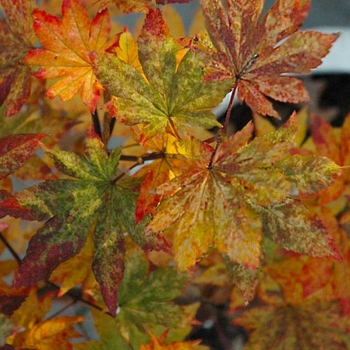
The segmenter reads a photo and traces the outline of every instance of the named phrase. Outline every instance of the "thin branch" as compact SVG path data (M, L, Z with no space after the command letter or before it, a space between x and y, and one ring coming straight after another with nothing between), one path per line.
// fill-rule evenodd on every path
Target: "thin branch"
M71 302L66 305L52 315L45 320L49 320L53 319L69 308L75 304L76 304L77 300L78 299L72 299Z
M102 138L102 134L100 122L98 116L97 110L95 110L95 111L91 113L92 119L93 124L95 133L101 137L99 138Z
M9 250L11 254L20 266L21 263L21 259L20 257L17 253L13 248L2 234L0 231L0 239L4 244L8 250Z

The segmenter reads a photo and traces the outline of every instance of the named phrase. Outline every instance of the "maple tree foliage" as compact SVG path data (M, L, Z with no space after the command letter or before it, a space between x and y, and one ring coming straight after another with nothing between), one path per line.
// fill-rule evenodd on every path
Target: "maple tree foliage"
M349 271L349 165L350 114L339 131L318 117L312 115L309 138L306 129L306 117L295 113L277 129L257 114L279 117L270 100L296 103L309 98L302 82L295 75L306 74L319 65L338 35L298 31L310 8L310 0L279 0L261 17L264 0L200 0L205 28L191 38L174 39L161 9L163 5L174 3L184 4L190 0L111 1L73 0L34 2L0 0L4 16L0 23L0 118L0 347L42 349L201 349L200 340L189 340L192 328L197 325L196 315L200 301L208 300L207 289L223 289L218 304L228 305L234 323L248 331L247 349L269 349L350 348L349 329L350 300ZM235 94L255 112L253 121L231 135L227 131ZM129 27L116 34L110 14L128 13L144 12L139 35L135 36ZM224 125L217 121L212 109L230 92L232 93ZM84 336L85 320L77 306L90 310L99 339ZM199 291L188 303L188 293L194 289Z
M235 78L239 98L244 101L253 109L262 114L278 117L278 113L273 109L272 104L266 97L285 102L300 102L308 99L308 95L301 81L294 77L281 76L282 73L293 73L302 74L309 73L311 69L316 67L321 63L320 59L327 53L337 36L310 31L304 32L297 31L310 10L310 1L292 1L278 0L258 23L264 2L263 0L253 1L248 2L243 0L233 1L228 1L226 8L222 0L202 0L203 11L207 24L208 32L203 32L195 38L193 46L204 58L209 67L207 75L207 80L223 80L229 78Z

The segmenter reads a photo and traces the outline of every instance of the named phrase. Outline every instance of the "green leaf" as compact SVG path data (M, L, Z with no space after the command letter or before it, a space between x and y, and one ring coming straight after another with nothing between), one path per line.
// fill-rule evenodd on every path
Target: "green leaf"
M118 317L122 322L124 327L128 327L128 324L133 324L142 332L153 328L157 325L162 325L168 328L183 327L185 321L184 314L181 307L171 302L174 298L180 295L188 279L187 273L180 273L174 267L159 268L149 274L149 266L142 253L138 253L130 256L126 261L126 265L124 277L119 289L119 309Z
M230 89L232 84L231 80L221 83L203 81L203 74L202 65L195 54L188 50L178 64L176 56L179 49L172 38L159 10L150 10L146 17L141 33L138 39L139 57L144 74L142 74L132 66L124 62L114 55L106 53L94 52L90 54L99 81L111 94L114 98L106 105L109 112L123 122L129 125L144 123L142 140L146 139L166 131L177 136L177 132L187 124L196 125L206 128L220 126L211 111L225 96Z
M79 350L108 350L112 349L125 350L133 350L129 343L122 334L120 325L115 319L111 318L111 316L101 312L96 311L95 309L90 309L94 320L94 324L98 332L99 340L91 341L79 344L74 344L74 349Z
M107 315L92 309L95 324L101 340L85 343L76 349L100 350L119 349L123 350L136 349L140 349L140 344L146 344L150 338L149 334L158 334L169 328L178 329L189 326L183 309L171 301L180 295L188 279L187 273L179 273L174 267L159 268L151 272L149 265L143 253L139 251L135 251L127 257L125 264L125 271L123 280L119 287L119 305L116 317L114 319Z
M0 314L0 347L3 347L6 343L6 338L11 335L12 332L14 332L16 327L14 323L8 318L4 314Z
M19 204L32 210L38 220L48 220L45 224L30 240L26 255L20 267L15 286L36 284L40 280L48 278L52 271L62 262L79 253L85 242L89 231L92 227L94 231L93 239L95 246L93 265L93 271L100 286L103 297L110 312L115 315L117 304L118 285L121 281L124 270L124 239L126 232L141 245L159 248L158 241L153 237L140 237L140 232L135 222L135 211L138 194L136 190L139 186L139 179L123 178L116 181L116 170L119 162L120 150L116 149L109 156L103 143L91 128L87 134L86 149L89 158L63 151L46 149L62 172L76 178L47 181L16 194Z

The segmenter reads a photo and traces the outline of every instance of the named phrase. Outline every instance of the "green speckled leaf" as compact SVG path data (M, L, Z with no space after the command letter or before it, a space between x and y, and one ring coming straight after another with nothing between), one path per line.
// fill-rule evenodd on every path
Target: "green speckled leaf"
M172 133L176 136L178 130L188 124L201 126L205 128L220 126L211 111L225 96L232 86L232 80L223 83L213 82L204 82L201 63L193 52L188 51L178 64L176 56L179 50L171 36L159 10L150 10L147 16L138 40L139 56L144 75L112 54L96 52L90 53L94 65L96 74L101 84L106 87L113 97L107 106L110 113L126 124L131 125L145 123L142 138L146 139L165 131Z
M180 273L174 267L160 268L150 273L148 263L142 253L135 253L126 260L126 264L124 278L119 289L119 303L120 309L117 317L123 325L127 328L134 325L142 331L150 329L157 325L162 325L166 327L177 327L184 326L185 319L183 311L180 306L174 304L172 300L180 294L188 279L187 273Z
M6 338L11 335L11 333L15 332L16 330L16 326L14 322L10 320L7 316L1 313L0 314L0 347L4 347L6 343Z
M291 157L287 157L278 162L276 165L286 175L286 179L291 183L291 195L295 196L299 198L306 197L316 193L326 188L334 179L339 173L341 168L339 166L329 159L324 157L310 156L301 156L296 154Z
M273 206L259 208L263 225L263 231L265 235L286 249L313 256L320 257L331 257L337 259L341 259L337 248L330 234L324 226L318 216L307 208L297 200L288 199L283 203L277 204Z
M124 269L124 234L129 233L133 239L138 229L135 220L135 208L138 194L135 190L139 185L139 179L124 178L117 181L113 181L116 176L115 172L119 162L120 150L114 150L109 157L103 144L97 135L90 129L87 134L86 149L89 159L72 153L55 150L47 150L61 170L76 179L64 179L44 182L36 186L31 187L15 194L19 204L32 210L38 220L48 220L30 241L28 249L15 282L15 286L36 284L40 280L48 278L52 271L62 262L79 253L85 243L89 230L94 226L94 241L95 247L93 269L96 278L100 285L102 294L107 306L112 314L116 312L118 285L122 280ZM154 237L144 238L136 236L139 244L149 247L153 244L160 249L160 245Z

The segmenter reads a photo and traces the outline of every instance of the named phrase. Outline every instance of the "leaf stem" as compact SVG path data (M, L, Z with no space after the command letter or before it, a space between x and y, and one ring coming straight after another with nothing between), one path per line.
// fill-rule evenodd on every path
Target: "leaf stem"
M0 239L4 244L8 250L9 250L11 254L20 266L21 262L21 259L17 253L2 234L0 231Z
M101 137L99 138L102 138L102 134L100 122L98 116L97 110L95 110L95 111L91 113L92 119L93 124L95 133Z

